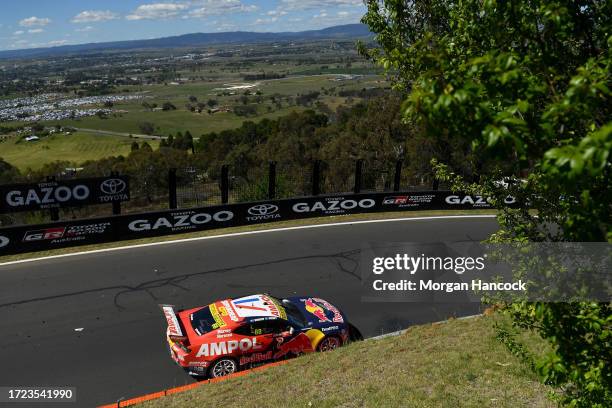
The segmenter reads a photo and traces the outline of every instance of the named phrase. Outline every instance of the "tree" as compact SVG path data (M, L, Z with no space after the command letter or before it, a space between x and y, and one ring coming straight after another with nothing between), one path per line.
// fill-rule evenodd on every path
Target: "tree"
M153 150L148 142L144 141L142 145L140 149L140 150L150 152L154 151Z
M139 146L138 142L134 141L133 143L132 141L131 147L131 151L134 151L139 150Z
M149 122L142 122L140 123L139 124L139 128L142 133L147 135L151 135L153 134L155 130L155 126L153 123Z
M207 105L211 108L212 108L218 105L218 101L214 99L210 99L207 101Z
M162 110L165 111L176 110L176 106L171 103L172 102L166 101L168 102L164 102L162 106Z
M0 184L4 184L15 183L19 179L20 175L19 170L7 162L0 158Z
M519 209L500 208L500 231L491 238L496 241L612 241L610 205L612 201L610 153L612 149L612 105L610 98L612 63L612 3L604 1L549 0L505 2L489 0L403 2L395 0L370 0L363 20L375 34L380 47L368 49L360 45L361 52L384 67L393 78L395 88L408 94L403 109L404 122L421 132L424 139L467 145L466 157L478 183L469 183L464 171L449 167L444 156L435 165L439 179L454 182L454 187L491 196L494 203L501 203L510 191L522 205ZM563 389L563 401L573 406L612 406L612 372L610 340L612 336L612 310L609 303L524 303L507 305L516 326L536 331L551 344L552 352L538 360L535 365L543 380ZM505 177L524 180L505 190L495 181ZM552 224L558 226L557 232L545 227ZM537 217L528 209L537 210Z

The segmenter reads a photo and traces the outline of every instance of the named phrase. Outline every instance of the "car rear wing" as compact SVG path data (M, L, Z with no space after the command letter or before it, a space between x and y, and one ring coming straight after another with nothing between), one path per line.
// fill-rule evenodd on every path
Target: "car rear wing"
M159 305L163 312L168 324L168 335L171 336L183 337L185 335L182 330L179 320L176 314L174 309L174 305Z

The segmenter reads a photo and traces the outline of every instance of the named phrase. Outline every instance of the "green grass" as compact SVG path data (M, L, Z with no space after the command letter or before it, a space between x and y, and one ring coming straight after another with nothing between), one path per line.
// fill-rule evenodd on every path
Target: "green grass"
M160 129L155 131L155 135L166 136L170 134L174 135L179 131L184 132L188 130L194 137L198 137L202 134L240 127L243 121L248 120L257 122L265 118L273 119L287 114L294 110L300 111L304 109L299 107L286 108L254 117L239 117L232 113L219 113L211 115L207 113L198 114L188 111L183 107L173 111L159 111L149 112L140 108L112 119L100 119L94 116L76 120L61 121L60 124L77 128L103 130L123 133L142 134L138 124L145 122L150 122Z
M238 407L480 407L555 407L547 398L548 388L539 383L533 374L516 358L511 355L495 338L493 323L503 319L497 315L492 316L450 321L446 324L415 326L402 335L377 340L355 343L330 353L306 355L281 366L274 367L217 383L205 384L192 390L142 404L143 408L221 406ZM545 345L533 336L523 334L521 338L535 350L543 350Z
M146 91L148 103L155 103L159 106L170 100L178 109L174 111L148 111L141 106L142 101L134 102L117 103L113 109L128 111L124 113L117 113L106 119L101 119L95 116L74 120L51 121L44 124L50 126L58 125L135 134L142 133L138 124L145 122L153 123L157 129L154 134L163 136L188 131L196 137L209 132L217 132L238 127L246 120L258 121L264 118L276 118L287 114L292 111L302 111L305 107L287 106L269 113L265 110L270 104L269 97L275 94L290 96L316 91L320 92L322 88L359 89L384 85L382 77L373 75L350 81L334 82L335 75L321 75L288 77L278 80L254 81L244 81L239 78L226 78L218 82L196 82L179 85L161 85L122 87L133 92ZM188 111L185 106L190 95L196 96L199 102L205 102L209 99L216 99L221 106L233 107L238 104L237 100L243 91L237 90L236 95L226 96L217 96L216 88L224 88L227 83L259 83L258 89L262 91L265 102L258 106L260 114L255 117L240 117L231 112L210 115L205 112L200 114ZM321 94L320 100L334 109L345 99Z
M19 141L17 137L10 138L0 144L0 157L21 170L41 168L44 164L59 160L66 160L79 164L89 160L99 159L105 157L129 153L133 141L143 142L142 140L132 139L126 137L102 135L96 135L81 133L75 133L70 135L58 134L43 138L36 142ZM159 141L147 141L155 149Z

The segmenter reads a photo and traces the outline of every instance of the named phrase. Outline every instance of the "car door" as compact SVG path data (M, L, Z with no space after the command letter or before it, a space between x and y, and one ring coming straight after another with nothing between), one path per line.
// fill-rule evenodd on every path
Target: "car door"
M282 342L283 337L282 335L287 328L287 323L279 319L261 319L263 320L254 321L246 323L234 330L234 334L251 340L252 343L258 345L250 350L245 350L242 354L240 361L241 365L269 360L273 359L274 353L279 342Z

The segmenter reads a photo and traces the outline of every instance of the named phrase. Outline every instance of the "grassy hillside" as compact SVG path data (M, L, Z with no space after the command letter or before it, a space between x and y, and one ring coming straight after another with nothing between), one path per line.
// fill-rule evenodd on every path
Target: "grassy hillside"
M315 354L302 357L287 364L218 383L206 384L193 390L143 404L149 408L174 407L229 406L252 407L276 406L291 407L535 407L555 407L546 397L548 389L539 383L533 375L494 338L492 320L500 317L484 317L473 319L452 321L447 324L416 326L403 335L374 341L360 342L327 354ZM523 337L535 351L543 345L534 338Z
M136 140L141 144L145 141L118 136L99 135L76 133L70 135L60 134L50 136L35 142L20 141L16 136L0 143L0 157L20 170L24 170L28 168L37 169L47 163L59 160L67 160L78 164L86 161L115 155L126 154L130 152L131 144ZM146 141L155 149L159 141Z

